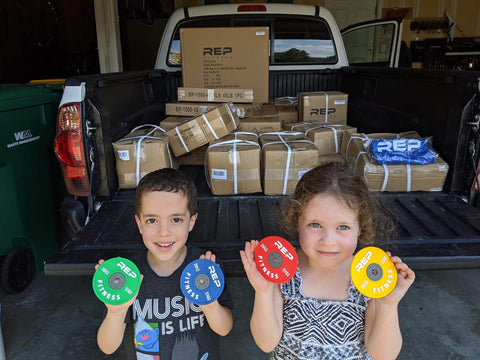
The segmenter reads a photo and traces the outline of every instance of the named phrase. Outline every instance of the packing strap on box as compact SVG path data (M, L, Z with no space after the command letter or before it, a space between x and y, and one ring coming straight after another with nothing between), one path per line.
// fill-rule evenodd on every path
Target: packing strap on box
M238 126L238 125L235 120L235 116L233 114L234 111L236 111L234 106L233 103L227 104L229 103L225 103L221 105L218 107L225 106L230 117L234 125L235 130ZM216 140L220 139L214 130L206 116L206 113L202 113L199 117L201 117L204 121L207 126ZM174 129L182 145L186 152L191 152L191 150L189 149L180 133L179 128L177 125ZM214 109L210 110L213 111Z
M384 173L384 177L381 189L380 191L382 192L386 191L386 188L388 184L389 176L389 172L388 165L386 164L381 164L383 165ZM406 166L407 181L406 192L410 192L411 190L411 168L410 164L405 164ZM366 155L368 158L368 154L366 151L362 151L357 154L354 167L354 172L356 172L358 161L361 155ZM364 172L364 177L366 178L365 174ZM365 173L365 168L364 171Z
M357 139L364 141L370 139L366 134L362 133L355 135L353 135L350 137L346 147L346 150L344 155L348 160L349 148L352 141L352 140ZM358 160L358 155L357 158ZM359 135L361 136L358 136Z
M228 145L232 145L233 157L233 170L234 190L234 194L238 194L238 173L237 168L238 170L237 151L237 145L250 145L260 147L259 142L248 141L250 140L238 139L237 138L223 141L213 144L209 145L209 148L213 148L215 147ZM235 138L239 134L243 133L241 132L235 134ZM206 178L208 181L209 177L206 173ZM205 171L208 171L207 166L205 166ZM245 132L244 134L253 134L251 133ZM209 182L209 187L211 187Z
M292 97L287 96L283 97L279 97L274 99L275 106L276 105L292 105L296 106L298 101L297 97Z
M132 133L140 129L145 128L152 128L144 135L128 137L128 136L118 141L134 140L138 139L136 153L136 184L138 185L140 178L140 168L141 148L142 142L146 139L153 139L158 140L158 137L152 136L153 133L158 130L165 133L165 130L161 127L157 125L150 124L146 124L135 127L130 133ZM173 167L173 162L172 158L168 144L167 145L167 152L169 157L170 167Z
M337 139L338 134L337 132L338 128L344 127L344 125L340 124L331 124L329 125L323 125L313 126L313 127L306 130L305 131L305 135L307 136L310 131L322 128L327 128L332 130L334 134L335 148L335 152L338 153L339 151L338 137ZM301 125L294 125L290 128L293 130L298 126L303 126ZM313 124L315 123L311 123L309 124Z
M289 139L284 139L290 135L300 135L304 134L300 132L295 132L286 134L281 132L272 132L268 133L263 133L258 136L273 135L277 135L280 141L274 141L268 142L263 145L262 151L265 146L275 144L284 144L287 149L287 157L285 169L285 173L283 183L282 195L286 195L286 193L288 182L288 173L289 175L291 157L292 149L288 143ZM309 143L315 145L311 140L303 139L299 139L295 140L291 140L289 141L295 142L302 142Z

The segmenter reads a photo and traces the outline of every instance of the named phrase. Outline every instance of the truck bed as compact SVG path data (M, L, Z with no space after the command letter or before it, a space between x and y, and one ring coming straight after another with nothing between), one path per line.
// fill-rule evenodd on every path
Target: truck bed
M399 255L415 269L440 269L480 267L480 211L462 200L459 196L438 192L413 192L411 193L379 193L375 194L391 212L397 221L397 237L393 244L395 253ZM212 196L206 183L203 168L199 166L185 166L180 169L192 177L197 185L199 217L188 241L204 249L212 250L222 262L227 275L243 275L243 269L238 251L243 248L245 241L262 238L269 235L286 236L279 229L278 211L287 205L288 196L248 195ZM120 190L112 200L105 203L84 228L77 233L61 252L48 260L44 268L46 275L92 275L98 259L119 256L128 258L145 248L143 244L134 219L135 190ZM297 247L298 239L289 239Z

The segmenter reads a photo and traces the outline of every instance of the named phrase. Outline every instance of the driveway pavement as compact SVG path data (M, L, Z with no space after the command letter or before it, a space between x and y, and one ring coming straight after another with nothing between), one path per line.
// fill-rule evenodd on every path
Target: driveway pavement
M48 277L39 272L27 290L19 294L8 295L0 290L1 315L0 319L2 328L6 356L7 360L46 359L105 359L128 360L124 346L111 356L103 355L96 346L96 331L103 313L103 305L93 295L90 277ZM417 271L417 280L401 303L399 310L404 343L399 360L447 359L449 360L480 359L480 269L465 270ZM249 319L252 307L253 291L245 278L226 278L235 302L234 319L234 330L222 341L222 351L226 360L268 359L255 345L249 331Z

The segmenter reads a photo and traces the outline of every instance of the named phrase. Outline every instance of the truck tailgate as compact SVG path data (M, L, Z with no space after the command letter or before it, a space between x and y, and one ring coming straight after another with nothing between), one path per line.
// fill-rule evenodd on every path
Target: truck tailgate
M440 269L480 267L480 210L473 207L457 196L438 192L414 192L410 193L375 193L396 218L398 225L398 236L394 243L396 253L415 269ZM269 235L286 236L280 229L278 210L286 206L289 197L283 196L249 195L238 196L212 196L204 180L203 167L190 166L181 168L194 179L198 189L198 206L199 216L188 241L202 248L212 250L222 262L226 273L232 275L243 275L243 269L238 251L243 248L245 241L262 238ZM59 253L48 259L44 267L45 275L92 275L98 259L120 256L129 258L144 247L134 219L134 190L124 190L118 192L114 199L106 201L85 227L77 233L69 243ZM289 239L297 246L297 239Z

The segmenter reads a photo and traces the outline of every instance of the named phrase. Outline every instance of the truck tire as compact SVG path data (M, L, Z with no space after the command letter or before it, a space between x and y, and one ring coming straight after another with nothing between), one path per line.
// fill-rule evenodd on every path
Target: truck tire
M35 261L33 253L29 250L22 248L16 248L8 252L1 264L0 279L1 284L7 293L18 293L26 289L33 280L35 273Z

